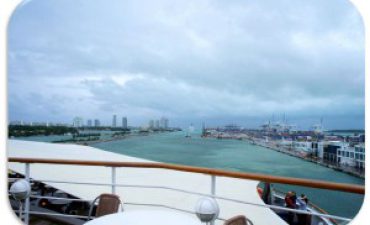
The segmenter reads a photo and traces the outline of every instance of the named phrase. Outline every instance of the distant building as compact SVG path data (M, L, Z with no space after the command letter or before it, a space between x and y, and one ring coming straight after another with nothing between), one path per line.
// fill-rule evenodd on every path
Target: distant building
M323 157L323 152L324 144L323 142L319 142L315 141L317 142L312 142L312 150L313 156L317 157L322 159Z
M341 143L337 153L337 158L338 164L342 165L343 166L349 166L354 167L355 165L355 148L348 143L346 142L339 142Z
M313 149L317 148L317 157L322 159L326 162L335 164L339 166L350 167L355 168L360 171L364 171L365 161L365 147L364 143L359 143L361 144L354 145L350 142L338 141L330 141L328 142L318 142L317 144L313 143Z
M229 125L225 125L224 130L224 131L229 132L239 132L241 130L240 126L239 126L235 124L227 124Z
M117 127L117 115L113 115L112 126L113 127Z
M202 126L202 137L205 137L207 133L206 126L205 128L205 124L203 121Z
M100 121L101 120L95 119L94 122L94 127L100 127L101 126Z
M292 141L292 147L297 151L301 151L309 153L313 153L314 152L313 147L313 143L309 141Z
M355 167L358 169L363 171L365 167L365 146L364 144L360 144L355 146Z
M354 145L353 146L364 142L365 140L365 135L354 135L350 136L346 136L345 138L346 142L348 142L352 144L350 145Z
M287 133L296 132L296 126L291 124L288 124L284 118L284 121L278 121L274 122L268 121L268 122L261 125L261 129L265 132L269 132L278 133L285 132Z
M365 142L365 134L361 134L363 135L360 135L360 142L363 143Z
M75 117L73 120L73 127L78 127L76 128L81 127L83 126L83 119L80 117Z
M158 120L156 120L154 124L154 128L157 129L161 128L160 127L160 121Z
M167 118L163 117L160 119L160 127L166 129L169 127L169 120Z
M152 129L154 128L154 120L150 120L149 123L149 128Z
M337 164L338 162L338 152L341 148L342 146L342 142L329 142L328 144L324 146L323 151L323 160L330 163L334 163Z
M90 118L87 122L87 126L90 127L92 127L92 120Z
M127 121L127 117L122 117L122 127L123 129L127 129L128 127Z

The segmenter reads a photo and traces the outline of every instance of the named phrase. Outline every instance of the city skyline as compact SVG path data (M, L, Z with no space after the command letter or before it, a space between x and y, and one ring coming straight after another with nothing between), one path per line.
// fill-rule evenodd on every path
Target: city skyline
M69 1L56 1L52 3L41 0L28 2L16 10L9 23L8 76L9 121L18 120L68 122L77 115L86 119L92 114L106 124L112 123L112 112L124 112L132 125L145 124L152 118L166 117L171 119L171 125L184 127L191 123L198 124L205 122L210 125L236 123L246 126L255 127L269 120L272 115L287 114L289 122L308 128L319 121L323 116L326 128L364 128L364 30L360 15L349 1L303 1L297 2L275 1L252 2L238 1L228 3L221 1L180 1L175 4L170 1L161 1L154 3L147 1L111 1L109 5L104 1L94 0L94 4L80 3L76 5Z
M52 121L35 121L15 120L7 122L9 125L40 126L61 126L84 127L102 127L121 128L125 129L130 128L147 128L151 129L164 128L178 128L187 129L191 127L201 130L205 128L219 128L231 126L236 126L242 129L258 129L262 130L266 128L266 126L271 126L288 127L293 131L314 131L319 130L326 131L339 130L343 130L364 131L364 129L358 128L331 128L326 126L324 122L323 118L307 127L297 124L289 122L285 116L279 119L274 117L260 124L254 126L248 125L234 121L227 121L223 123L219 120L216 124L203 121L198 123L194 123L172 126L169 125L169 119L165 117L161 117L160 119L152 119L142 124L132 124L128 125L128 120L126 116L121 117L122 119L121 124L114 124L114 122L103 122L99 119L84 118L77 116L68 122ZM113 119L116 116L118 115L113 115Z

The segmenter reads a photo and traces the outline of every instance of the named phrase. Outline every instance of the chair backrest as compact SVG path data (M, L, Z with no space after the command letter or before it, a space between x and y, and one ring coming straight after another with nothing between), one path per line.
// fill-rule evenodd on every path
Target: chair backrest
M119 196L112 194L101 194L101 195L94 199L92 203L91 204L90 209L88 215L88 220L92 219L92 214L95 203L99 200L98 206L97 206L95 214L95 217L98 217L110 214L116 213L118 210L120 205L121 205L121 209L123 212L123 205L119 197Z
M252 225L251 221L249 221L246 217L242 215L238 215L238 216L233 217L229 219L224 222L224 225L250 225L248 224Z
M111 214L118 212L119 207L121 203L119 196L112 194L101 194L99 197L99 203L97 207L95 217L98 217L106 215Z

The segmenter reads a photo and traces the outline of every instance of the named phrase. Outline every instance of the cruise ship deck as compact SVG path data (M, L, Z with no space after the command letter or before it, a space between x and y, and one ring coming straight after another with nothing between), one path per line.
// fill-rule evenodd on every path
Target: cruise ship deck
M120 196L124 204L125 211L141 209L151 207L160 207L168 210L188 212L195 217L194 208L197 201L201 196L217 196L222 198L216 198L220 208L220 213L216 224L223 224L224 220L237 215L244 215L256 225L261 224L288 224L264 203L257 192L258 181L205 174L171 170L163 168L143 168L113 167L92 165L86 166L81 165L30 163L29 178L43 182L81 199L92 200L102 193L108 193L112 192ZM51 159L76 161L80 160L92 162L109 162L154 163L151 161L108 152L91 147L69 144L54 144L13 140L8 140L8 158L27 159ZM9 169L22 174L27 174L24 163L10 162Z

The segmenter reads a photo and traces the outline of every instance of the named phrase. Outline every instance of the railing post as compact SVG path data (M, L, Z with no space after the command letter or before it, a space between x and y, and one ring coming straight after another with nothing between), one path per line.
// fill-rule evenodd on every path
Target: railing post
M27 225L29 224L29 218L30 202L30 198L28 198L30 197L26 198L25 203L24 220L24 223ZM26 182L30 182L30 165L31 164L27 163L25 165L25 179L28 181Z
M216 177L217 176L213 175L211 177L211 194L214 195L216 194Z
M213 195L213 199L216 194L216 177L215 175L211 175L211 194ZM215 220L211 222L210 225L214 225L215 224Z
M112 167L112 175L111 179L112 187L111 185L112 191L111 189L112 194L115 194L116 192L116 167Z

